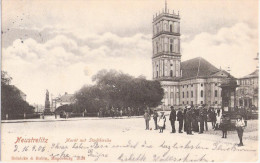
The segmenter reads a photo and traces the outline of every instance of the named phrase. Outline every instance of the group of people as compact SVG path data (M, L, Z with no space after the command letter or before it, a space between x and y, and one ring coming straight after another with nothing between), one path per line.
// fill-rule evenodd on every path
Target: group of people
M98 114L99 117L118 117L127 116L129 117L133 116L137 116L141 115L141 110L138 108L126 107L128 108L116 108L112 107L110 108L100 108Z
M171 133L176 133L175 123L176 119L179 123L178 133L182 133L183 128L185 132L189 135L193 135L192 131L193 132L197 132L201 135L205 130L208 131L208 118L209 118L212 124L212 129L216 130L221 129L222 131L222 138L227 138L227 132L230 126L230 121L229 117L225 115L221 115L221 110L219 109L218 108L216 113L213 107L208 109L206 107L202 106L197 107L191 106L186 106L183 112L181 108L180 107L176 113L176 111L172 105L171 107L171 111L169 116L169 120L171 125ZM154 130L160 130L159 133L163 133L163 131L165 128L166 119L165 115L163 111L160 112L160 116L156 110L153 111L153 116L151 116L150 115L148 111L145 111L144 117L146 125L146 130L149 130L149 122L151 118L152 117L154 121L155 126ZM241 117L243 116L238 116L237 119L236 123L236 127L238 135L240 142L238 145L241 146L243 145L242 136L243 138L243 132L245 127L245 123L243 118Z

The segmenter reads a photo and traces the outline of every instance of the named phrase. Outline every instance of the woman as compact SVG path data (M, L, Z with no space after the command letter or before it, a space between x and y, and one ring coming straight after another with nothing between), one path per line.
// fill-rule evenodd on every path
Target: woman
M241 115L238 115L236 122L236 128L240 142L238 145L239 146L243 146L242 137L243 139L243 134L245 126L245 123Z
M161 114L158 119L158 123L157 123L160 130L159 134L160 133L163 133L163 131L165 128L166 117L164 116L164 112L161 112Z

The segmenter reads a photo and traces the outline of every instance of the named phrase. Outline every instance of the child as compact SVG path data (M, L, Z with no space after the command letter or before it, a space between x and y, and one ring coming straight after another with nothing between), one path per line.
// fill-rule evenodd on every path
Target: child
M238 115L237 117L236 124L236 128L240 142L238 145L239 146L243 146L243 141L242 141L244 129L245 127L245 123L241 115Z
M160 133L163 133L164 128L165 130L165 125L166 119L164 115L164 112L161 112L161 115L159 116L158 123L157 123L160 130L159 134Z

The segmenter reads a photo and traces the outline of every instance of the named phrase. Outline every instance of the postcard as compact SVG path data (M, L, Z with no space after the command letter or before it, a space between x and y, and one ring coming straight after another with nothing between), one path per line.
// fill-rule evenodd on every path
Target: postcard
M6 162L149 162L255 162L259 160L258 82L259 76L258 64L259 50L259 30L258 0L234 0L227 1L217 0L141 0L19 0L2 0L1 7L1 161Z

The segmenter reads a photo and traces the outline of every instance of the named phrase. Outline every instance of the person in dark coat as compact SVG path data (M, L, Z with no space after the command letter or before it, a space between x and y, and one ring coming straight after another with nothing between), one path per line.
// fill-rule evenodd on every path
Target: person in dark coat
M209 111L209 115L212 125L212 129L215 129L216 125L216 114L214 110L214 108L211 108Z
M199 119L200 123L199 134L202 134L204 130L204 111L202 107L199 109Z
M192 115L192 131L197 132L199 132L199 127L198 122L199 112L198 108L193 109L195 108L193 107L191 107Z
M187 125L186 118L187 106L185 106L184 113L183 112L184 120L184 132L188 131L187 130Z
M227 138L227 131L229 127L230 119L228 116L224 115L222 115L221 120L220 127L222 131L223 136L221 137L223 138Z
M183 124L183 118L184 118L183 114L181 110L181 108L179 108L179 110L177 114L177 121L179 121L179 133L184 133L182 132Z
M172 133L175 133L176 132L175 127L176 115L176 111L175 111L173 106L171 106L171 111L169 119L171 123L172 129Z
M208 111L206 107L203 107L203 123L204 121L206 131L208 131L207 117Z
M158 116L157 110L154 110L153 117L155 125L155 129L153 130L158 130L157 120Z
M191 131L192 121L192 111L190 107L187 107L188 111L187 109L186 115L187 129L187 131L186 131L188 135L192 135L192 129Z

